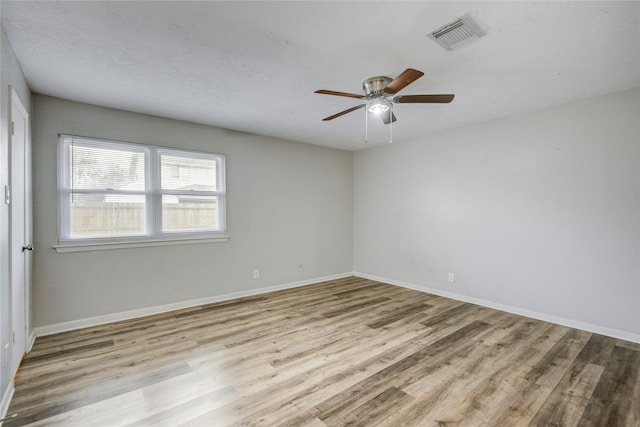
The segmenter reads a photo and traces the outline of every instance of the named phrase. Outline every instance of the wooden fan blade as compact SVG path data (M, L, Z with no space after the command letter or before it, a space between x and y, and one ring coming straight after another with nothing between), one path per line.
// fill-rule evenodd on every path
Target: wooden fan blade
M316 90L314 93L322 94L340 96L361 99L365 97L362 95L355 94L342 92L326 90Z
M432 95L410 95L398 96L393 99L394 102L399 103L450 103L454 98L455 94L434 94Z
M394 94L398 92L410 84L424 75L424 73L418 70L408 68L402 73L397 77L383 89L384 92L390 94Z
M328 121L336 118L351 112L362 108L366 106L366 104L362 104L357 106L356 106L346 110L340 112L328 117L324 118L323 121Z
M395 114L394 114L389 110L388 110L380 115L384 124L389 124L390 122L394 122L397 120Z

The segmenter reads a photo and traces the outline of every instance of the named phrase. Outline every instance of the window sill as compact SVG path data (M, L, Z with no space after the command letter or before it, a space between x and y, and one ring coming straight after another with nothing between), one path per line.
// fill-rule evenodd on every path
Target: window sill
M53 247L57 253L81 252L135 248L178 245L212 243L225 242L229 240L230 236L218 236L220 237L169 239L164 239L141 241L116 242L69 243L61 244Z

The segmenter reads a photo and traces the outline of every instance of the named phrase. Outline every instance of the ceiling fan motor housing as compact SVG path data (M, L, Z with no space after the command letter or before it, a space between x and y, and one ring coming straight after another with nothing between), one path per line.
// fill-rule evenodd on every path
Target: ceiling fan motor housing
M368 79L363 82L363 88L366 94L366 98L371 98L383 93L383 89L390 83L394 80L389 77L383 76L376 76Z

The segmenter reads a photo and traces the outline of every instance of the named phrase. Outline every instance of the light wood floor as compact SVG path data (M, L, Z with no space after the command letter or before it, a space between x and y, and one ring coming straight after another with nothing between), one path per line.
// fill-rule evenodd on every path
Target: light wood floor
M348 278L40 338L18 372L15 395L8 413L18 415L4 427L27 426L348 426L640 426L640 345L368 280Z

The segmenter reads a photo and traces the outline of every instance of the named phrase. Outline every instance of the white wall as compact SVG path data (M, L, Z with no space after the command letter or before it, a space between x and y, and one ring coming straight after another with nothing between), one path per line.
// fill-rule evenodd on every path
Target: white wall
M365 275L638 341L640 335L640 88L624 92L427 136L415 140L351 153L98 107L38 95L34 96L34 190L35 200L34 309L36 326L46 326L131 310L245 291L355 271ZM58 132L224 153L228 156L228 216L231 241L224 243L58 254L50 247L56 244L56 148ZM255 281L250 275L255 268L261 269L262 279ZM447 283L447 272L456 273L456 283Z
M31 94L12 47L2 27L0 33L1 52L0 57L0 182L0 192L4 195L4 187L9 181L9 138L10 88L13 87L28 111L30 110ZM4 203L4 196L0 201L0 403L0 416L5 409L1 406L8 404L7 388L10 387L11 380L4 350L6 344L10 342L11 316L9 300L11 302L9 275L9 206Z
M353 263L352 229L352 153L144 115L92 106L34 94L33 164L34 168L34 229L35 243L33 283L35 326L41 327L132 310L251 290L351 272ZM57 242L56 154L58 133L64 133L220 153L227 155L227 217L230 240L226 242L73 253L58 253L51 249ZM254 281L251 273L260 268L261 278Z
M354 159L354 270L358 273L516 311L640 341L640 88L628 91L422 137L415 140L357 152ZM447 283L447 272L455 273L455 283Z

